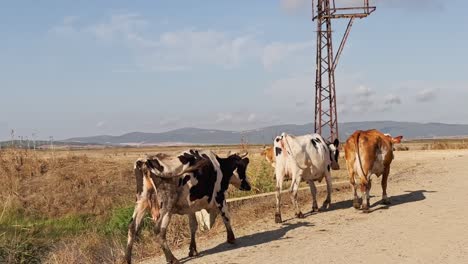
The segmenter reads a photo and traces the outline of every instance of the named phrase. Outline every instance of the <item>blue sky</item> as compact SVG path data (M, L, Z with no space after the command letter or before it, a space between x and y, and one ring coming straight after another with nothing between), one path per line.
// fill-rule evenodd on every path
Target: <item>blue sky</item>
M310 18L310 0L228 1L213 0L197 1L45 1L17 1L0 2L0 71L0 140L9 138L10 129L15 129L17 135L29 136L34 132L42 139L53 135L56 139L101 134L116 135L133 131L155 132L190 126L208 128L243 130L269 125L291 123L301 124L313 121L315 65L315 25ZM464 13L468 8L467 1L419 0L374 0L378 10L369 17L355 22L336 73L336 81L340 121L387 120L429 122L468 123L468 77L466 73L468 62L468 18ZM347 21L334 21L336 48ZM336 0L346 5L360 2L356 0Z

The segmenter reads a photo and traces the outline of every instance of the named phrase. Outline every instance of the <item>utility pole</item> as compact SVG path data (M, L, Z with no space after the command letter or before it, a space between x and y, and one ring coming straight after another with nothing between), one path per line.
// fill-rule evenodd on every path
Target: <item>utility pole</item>
M317 22L316 78L315 87L315 132L323 136L330 141L339 138L335 83L335 70L339 59L342 52L355 18L364 18L376 10L376 6L369 6L369 0L363 0L363 6L359 7L337 7L334 0L312 0L312 20ZM337 52L335 56L332 43L332 19L349 19L347 27ZM330 135L323 135L328 132Z
M11 129L11 146L13 149L14 145L15 137L15 133L14 129Z
M32 133L33 147L34 152L36 149L36 133L34 132Z
M53 152L54 148L53 141L53 136L49 136L50 144L50 148Z

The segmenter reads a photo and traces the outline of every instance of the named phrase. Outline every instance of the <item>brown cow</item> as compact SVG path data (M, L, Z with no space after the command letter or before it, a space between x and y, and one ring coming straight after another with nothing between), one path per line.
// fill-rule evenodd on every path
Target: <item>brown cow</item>
M265 146L260 154L260 155L265 157L266 160L275 170L276 166L276 160L275 155L273 150L273 146L269 146L267 147ZM284 176L284 180L287 181L291 180L291 178L289 174L285 174ZM274 174L273 176L273 180L276 180L276 176Z
M351 135L346 142L345 149L345 157L351 185L354 193L353 206L357 209L362 208L363 212L368 212L369 208L369 193L371 186L371 175L374 174L378 177L383 175L381 183L382 189L382 201L385 205L390 203L386 190L387 188L387 181L390 170L390 165L393 159L393 143L401 143L402 135L394 138L388 134L384 134L379 131L374 129L365 131L358 130ZM362 207L359 202L357 190L359 183L362 195Z
M275 168L275 156L273 151L273 147L271 146L267 147L264 147L261 153L262 156L265 156L266 161L274 168Z

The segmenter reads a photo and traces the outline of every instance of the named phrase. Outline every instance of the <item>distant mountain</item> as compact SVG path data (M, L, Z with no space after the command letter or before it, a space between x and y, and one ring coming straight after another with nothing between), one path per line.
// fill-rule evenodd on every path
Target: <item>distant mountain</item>
M167 145L190 144L240 144L241 138L245 138L248 143L255 144L267 144L272 142L273 138L282 132L286 132L297 135L309 133L313 131L314 127L312 123L301 125L282 125L265 127L247 131L230 131L210 129L189 128L185 128L159 133L151 133L135 132L124 134L120 136L113 136L105 135L89 137L72 138L62 141L70 143L74 142L84 144L133 145ZM408 139L443 137L468 136L468 125L433 123L400 122L388 121L380 121L376 122L371 121L367 122L350 122L340 124L339 129L341 140L344 140L356 130L360 129L362 130L374 128L386 133L394 135L402 135Z

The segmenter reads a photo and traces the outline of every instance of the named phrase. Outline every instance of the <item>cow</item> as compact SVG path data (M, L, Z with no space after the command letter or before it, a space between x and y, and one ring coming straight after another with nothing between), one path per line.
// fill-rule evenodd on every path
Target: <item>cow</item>
M275 158L272 145L267 147L265 146L262 151L261 154L261 156L264 156L267 162L274 168L275 168L276 164Z
M269 165L270 164L275 170L276 165L276 161L273 149L273 146L269 146L267 147L265 146L261 152L260 155L265 157L265 159ZM285 175L285 180L289 180L289 179L288 175ZM274 181L276 179L276 175L275 174L272 177Z
M274 139L274 148L276 163L275 169L276 181L276 202L275 223L282 223L281 212L281 195L283 180L287 174L292 180L290 191L291 198L295 211L295 216L299 218L305 217L297 204L297 192L301 180L305 180L309 184L312 197L312 212L318 211L318 207L316 197L316 187L314 181L321 181L325 177L327 186L327 197L323 204L322 209L327 209L331 202L332 183L330 169L339 170L338 160L339 154L339 140L337 139L332 143L327 142L318 134L310 134L298 136L283 133Z
M350 182L354 193L353 200L353 207L357 209L361 209L365 212L369 212L369 203L370 199L369 194L371 187L371 175L375 174L378 177L382 176L381 184L382 188L382 204L390 204L390 200L387 195L387 182L391 163L394 157L393 152L393 144L400 143L403 136L393 137L389 134L384 134L377 130L373 129L365 131L359 130L353 133L347 140L345 146L345 156ZM362 206L357 195L357 187L360 187L362 198Z
M195 212L205 209L211 214L220 213L227 231L227 242L232 244L235 240L230 221L230 217L226 200L227 191L230 184L243 191L251 191L251 186L245 173L249 162L246 154L232 154L225 158L221 158L210 151L188 150L177 156L171 156L160 154L136 160L134 168L137 184L137 202L128 229L128 237L125 258L127 263L131 263L131 258L133 243L140 228L142 219L148 209L155 224L154 231L158 242L161 246L168 263L179 263L172 253L166 242L166 233L172 214L188 215L191 235L191 240L189 248L189 257L198 256L195 238L197 227Z

